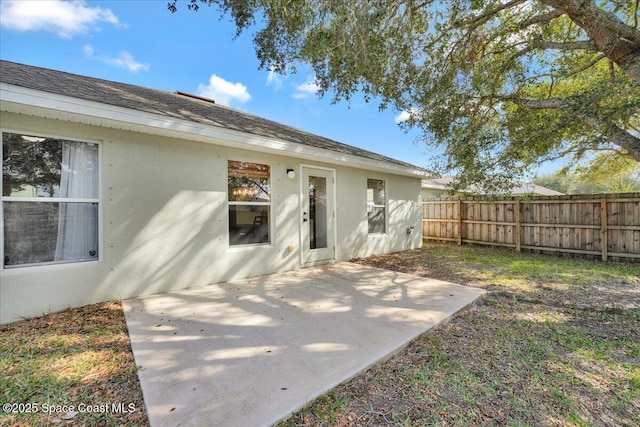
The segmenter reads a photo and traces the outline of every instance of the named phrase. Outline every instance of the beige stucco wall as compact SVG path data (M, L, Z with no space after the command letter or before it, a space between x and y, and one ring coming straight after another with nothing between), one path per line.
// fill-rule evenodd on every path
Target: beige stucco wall
M2 112L0 119L2 129L42 135L99 142L101 161L101 261L17 268L0 270L0 322L5 323L16 319L96 302L201 286L232 279L300 268L299 200L300 184L298 180L301 163L336 168L337 259L342 260L421 246L420 179L399 176L226 147L34 118ZM229 248L227 238L228 217L227 206L227 159L266 163L272 166L272 214L274 225L271 245ZM386 180L388 202L388 232L383 235L369 235L367 231L366 200L366 181L367 177ZM293 180L286 177L286 168L293 168L299 173ZM405 230L411 226L416 227L409 236Z

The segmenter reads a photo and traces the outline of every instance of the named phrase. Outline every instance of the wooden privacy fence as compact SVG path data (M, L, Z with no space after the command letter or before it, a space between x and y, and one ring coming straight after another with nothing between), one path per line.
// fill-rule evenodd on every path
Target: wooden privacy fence
M611 257L640 260L640 193L622 194L555 196L485 200L475 198L454 200L423 201L423 239L512 247L518 252L522 250L547 251L598 256L605 261Z

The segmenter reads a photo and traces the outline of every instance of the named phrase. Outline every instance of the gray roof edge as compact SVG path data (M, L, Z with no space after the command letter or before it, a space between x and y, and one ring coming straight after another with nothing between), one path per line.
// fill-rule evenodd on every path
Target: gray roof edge
M539 185L531 183L524 183L516 183L508 190L513 195L536 194L543 195L563 195L565 194ZM455 177L449 176L443 176L436 178L423 178L421 184L422 188L436 190L450 190L450 185L455 179ZM461 192L474 192L475 188L466 188L459 191ZM485 194L481 192L480 194Z
M43 92L75 98L138 111L156 113L171 118L182 118L194 123L238 131L253 135L278 139L290 143L294 143L385 163L406 169L417 175L427 171L421 167L367 150L346 144L239 110L190 97L174 92L113 81L2 60L0 60L0 82Z

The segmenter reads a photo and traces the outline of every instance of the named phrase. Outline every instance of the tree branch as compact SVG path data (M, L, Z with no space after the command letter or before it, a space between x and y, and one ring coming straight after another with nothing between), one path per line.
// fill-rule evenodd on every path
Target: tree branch
M640 138L636 137L623 129L611 121L586 112L574 112L588 127L604 136L613 143L625 149L635 160L640 161ZM572 106L568 101L558 98L536 99L524 99L514 96L502 96L501 99L512 102L525 108L534 109L562 109L563 111L572 110Z
M553 10L549 12L544 14L534 16L520 23L520 29L523 29L533 25L545 22L549 22L563 15L564 13L558 10Z
M588 50L597 51L597 47L589 40L583 40L579 41L566 42L544 41L537 41L532 43L535 48L543 49L560 50Z
M479 26L485 23L490 19L500 12L504 10L512 8L520 4L524 3L529 0L513 0L499 6L489 10L484 11L484 13L478 16L468 23L468 32L472 32Z
M517 25L516 29L510 31L511 34L515 34L526 29L531 26L537 24L550 21L562 15L559 11L554 11L549 13L535 16L531 18L516 24ZM498 31L486 40L487 45L493 42L497 38L505 35L503 33ZM531 45L528 41L522 41L511 45L511 47L515 47L521 44L527 44ZM557 43L555 48L561 49L560 42L546 42L549 43ZM553 47L546 47L542 44L546 43L541 41L540 44L540 48L545 49ZM500 53L508 49L503 49L503 51L496 51L493 53ZM593 50L598 50L593 47L590 48ZM576 45L575 49L578 49L578 45ZM516 54L514 57L521 56ZM590 41L583 41L586 43ZM586 50L589 47L585 47Z
M582 72L595 65L602 60L606 58L606 55L600 54L590 61L584 65L575 69L562 73L556 73L551 76L557 78L567 78L575 75Z
M582 147L571 146L548 154L540 158L540 162L553 161L566 158L569 155L578 155L585 154L582 151ZM614 153L622 157L630 157L629 153L625 151L617 149L614 147L589 147L587 151L610 153Z
M615 14L596 6L595 1L575 0L539 0L544 4L553 8L567 15L569 19L585 31L587 35L597 48L622 69L634 80L640 82L640 31L636 28L625 23Z
M610 121L606 121L592 116L583 115L586 125L600 133L612 142L625 149L636 161L640 161L640 139L632 135Z

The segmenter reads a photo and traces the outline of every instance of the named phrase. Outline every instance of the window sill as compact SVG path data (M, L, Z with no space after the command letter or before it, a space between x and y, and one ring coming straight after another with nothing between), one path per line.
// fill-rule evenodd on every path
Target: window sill
M229 246L227 249L227 253L240 252L245 252L245 251L258 249L260 250L271 249L275 248L275 245L270 243L260 243L256 244L249 244Z
M91 260L61 262L40 263L36 264L27 264L11 266L3 266L0 270L1 273L15 272L15 271L19 272L27 270L31 271L34 270L42 271L52 269L58 269L67 267L84 266L89 266L99 264L103 261L99 260L100 259Z

